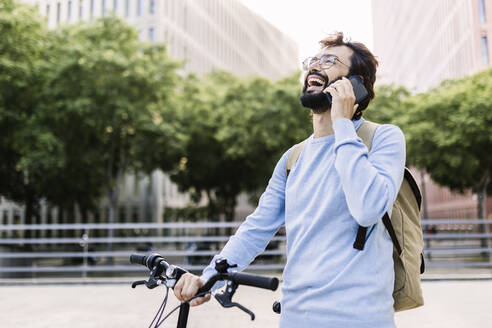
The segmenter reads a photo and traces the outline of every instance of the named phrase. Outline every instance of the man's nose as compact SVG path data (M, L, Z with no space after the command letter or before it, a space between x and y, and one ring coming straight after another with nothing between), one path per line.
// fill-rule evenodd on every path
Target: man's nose
M317 60L309 64L309 71L313 70L314 71L319 72L321 69L319 65L319 61Z
M320 73L321 71L322 70L318 67L314 67L312 66L309 68L308 75L312 73ZM319 64L314 64L317 65Z

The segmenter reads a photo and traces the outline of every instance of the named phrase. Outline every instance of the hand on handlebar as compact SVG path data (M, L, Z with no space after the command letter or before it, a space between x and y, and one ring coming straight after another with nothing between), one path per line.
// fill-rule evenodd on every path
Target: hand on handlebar
M197 294L199 288L203 286L206 283L197 276L190 273L184 273L181 277L176 284L174 288L174 293L177 299L182 302L187 300L191 298ZM203 297L196 298L189 302L191 306L197 306L202 304L210 300L212 294L208 294Z

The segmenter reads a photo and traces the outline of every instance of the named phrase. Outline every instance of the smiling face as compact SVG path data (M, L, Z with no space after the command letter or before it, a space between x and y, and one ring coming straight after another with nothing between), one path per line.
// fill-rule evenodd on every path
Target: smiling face
M323 92L326 87L345 76L349 73L353 51L349 48L345 46L324 47L319 53L315 55L316 59L312 61L304 75L304 86L301 98L302 105L311 109L316 113L321 113L331 108L331 105Z

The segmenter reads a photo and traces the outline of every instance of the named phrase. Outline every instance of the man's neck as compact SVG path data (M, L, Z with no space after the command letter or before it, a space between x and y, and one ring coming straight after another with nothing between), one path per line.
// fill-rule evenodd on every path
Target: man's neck
M332 125L331 112L332 111L328 110L324 112L319 114L313 113L313 124L314 138L317 138L327 136L333 134L334 132Z

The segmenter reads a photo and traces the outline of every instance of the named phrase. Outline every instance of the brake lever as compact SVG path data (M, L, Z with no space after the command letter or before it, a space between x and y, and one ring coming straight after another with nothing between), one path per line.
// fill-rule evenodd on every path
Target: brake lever
M238 303L234 302L232 302L232 297L234 294L238 286L238 284L234 282L230 281L228 281L226 285L226 289L223 292L215 294L215 297L219 303L221 305L226 308L235 307L237 307L251 316L251 320L255 320L255 314L251 311L245 307Z
M152 268L152 269L150 273L150 276L148 280L142 280L136 281L132 283L132 288L136 288L136 286L144 284L148 289L152 289L156 287L161 285L164 281L166 284L166 278L162 277L161 275L163 271L164 267L161 265L157 265ZM171 287L175 287L173 283Z
M234 302L231 301L227 294L227 292L223 293L221 293L215 294L215 297L219 303L221 305L226 308L235 307L237 307L243 311L250 315L252 321L253 320L255 319L255 314L251 311L245 307L238 303Z
M136 286L144 284L148 283L147 282L146 280L138 280L140 281L136 281L132 283L132 288L136 288Z
M252 321L255 319L255 314L251 311L245 307L238 303L232 302L231 301L232 306L235 306L242 310L248 314L249 314Z

